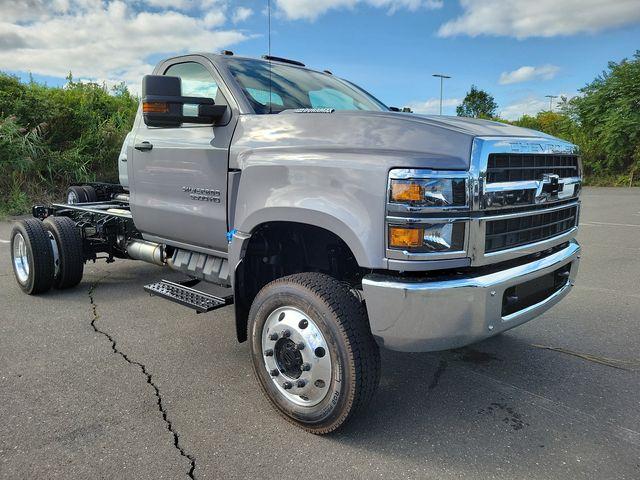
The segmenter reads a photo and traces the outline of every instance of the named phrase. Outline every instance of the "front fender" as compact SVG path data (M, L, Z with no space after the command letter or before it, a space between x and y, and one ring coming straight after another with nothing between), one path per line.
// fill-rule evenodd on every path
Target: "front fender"
M360 266L370 267L375 261L367 250L356 231L361 232L366 229L367 220L353 218L349 225L336 216L319 210L293 207L268 207L255 212L245 220L239 230L243 232L250 232L260 225L268 222L281 221L293 222L320 227L334 233L344 241L350 249ZM349 212L345 212L343 218L351 216Z
M385 268L384 247L384 193L386 189L386 170L357 168L352 164L347 168L334 164L323 166L310 162L293 162L289 165L253 165L242 171L237 195L235 216L230 228L249 235L256 227L267 222L286 221L316 226L332 232L341 238L351 250L359 266L366 268ZM231 247L231 266L241 259L242 249Z

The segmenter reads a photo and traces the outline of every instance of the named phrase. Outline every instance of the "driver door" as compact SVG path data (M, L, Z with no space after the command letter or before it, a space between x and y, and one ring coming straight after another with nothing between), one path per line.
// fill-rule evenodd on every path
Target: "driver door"
M229 108L225 125L212 125L184 124L179 127L149 127L141 120L136 128L132 158L129 164L131 209L136 226L147 239L178 246L195 246L222 252L227 252L227 190L228 156L231 139L237 116ZM228 104L229 92L224 93L221 88L221 81L210 63L202 57L185 57L162 65L160 74L181 77L182 96L213 98L216 104ZM185 114L190 106L185 104Z

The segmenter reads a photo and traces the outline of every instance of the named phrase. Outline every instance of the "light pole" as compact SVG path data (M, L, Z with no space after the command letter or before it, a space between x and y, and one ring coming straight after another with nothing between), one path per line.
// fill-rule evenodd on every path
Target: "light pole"
M558 96L556 95L545 95L546 98L549 98L549 103L550 109L548 109L552 112L553 112L553 108L552 105L553 99L558 98Z
M442 74L433 74L434 77L436 77L440 78L440 98L439 111L439 115L442 115L443 92L443 80L445 79L449 79L452 77Z

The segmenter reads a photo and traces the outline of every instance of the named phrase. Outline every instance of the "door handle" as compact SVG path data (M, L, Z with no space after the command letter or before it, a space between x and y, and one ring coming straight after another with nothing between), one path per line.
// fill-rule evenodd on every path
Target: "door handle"
M144 142L135 144L134 148L137 150L142 151L148 151L152 150L153 146L152 144L147 141L142 141Z

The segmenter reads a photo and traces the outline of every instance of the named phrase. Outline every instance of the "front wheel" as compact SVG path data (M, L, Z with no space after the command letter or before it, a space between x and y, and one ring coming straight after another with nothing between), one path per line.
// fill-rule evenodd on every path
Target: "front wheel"
M378 348L371 334L364 307L345 285L329 276L317 273L301 273L275 280L264 287L255 298L249 316L249 333L254 372L267 397L285 418L312 433L323 434L336 430L356 412L370 401L378 385L380 376L380 358Z

